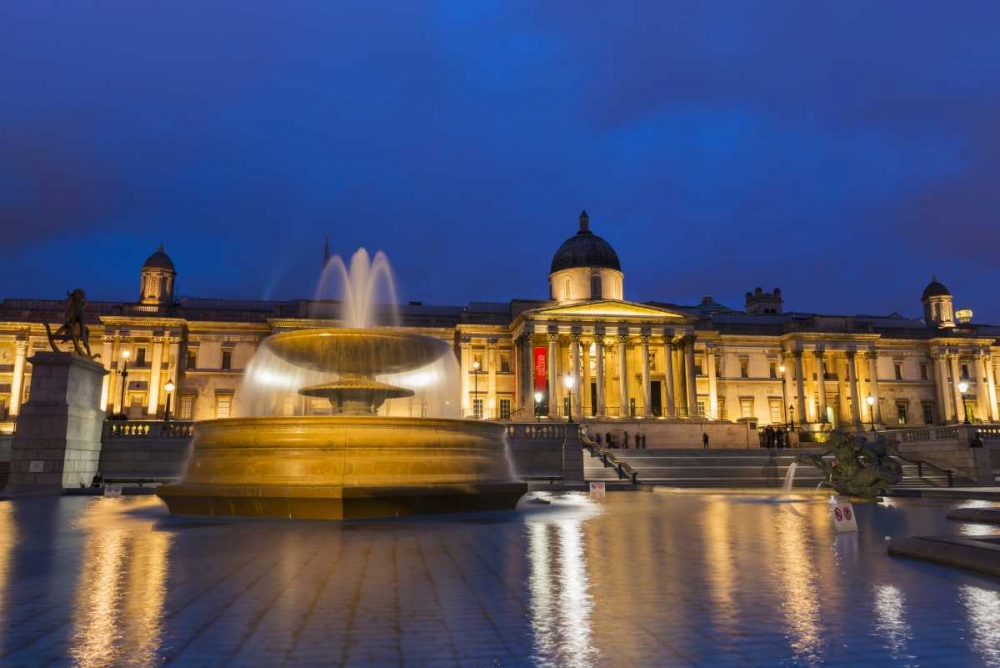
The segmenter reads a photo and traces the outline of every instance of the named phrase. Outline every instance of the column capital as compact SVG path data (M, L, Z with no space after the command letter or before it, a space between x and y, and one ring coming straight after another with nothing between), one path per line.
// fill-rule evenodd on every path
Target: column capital
M616 339L620 345L626 345L629 339L629 336L625 334L617 334Z
M813 352L813 354L817 360L822 360L825 354L825 349L821 347L817 347Z
M559 336L557 332L547 332L546 335L547 341L550 343L554 343L558 341Z
M877 350L873 347L869 348L866 352L867 356L871 359L877 359L879 354Z
M801 360L803 356L803 351L801 350L792 350L791 353L792 357L797 360Z
M17 351L20 352L27 350L29 342L25 339L20 339L15 341L15 346Z
M853 360L857 357L856 356L857 351L852 348L850 348L844 351L848 359Z
M649 345L651 337L648 333L644 333L639 335L640 342L644 345Z
M579 344L582 338L582 334L578 332L571 332L569 336L572 343Z
M498 338L494 336L487 338L487 347L493 349L498 348Z

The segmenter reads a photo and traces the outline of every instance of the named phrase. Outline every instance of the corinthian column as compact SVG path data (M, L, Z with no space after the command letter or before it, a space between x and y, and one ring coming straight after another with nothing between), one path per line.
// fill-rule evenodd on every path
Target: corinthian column
M597 372L596 391L597 399L596 416L601 417L606 417L605 389L605 353L604 332L603 328L598 328L595 333L596 374Z
M629 417L628 395L627 356L627 347L628 336L620 333L617 338L618 342L619 381L620 397L620 404L619 417Z
M852 401L851 404L851 413L852 421L855 427L860 428L861 424L860 407L860 394L856 366L856 350L847 350L849 384Z
M688 415L689 417L697 415L697 389L696 385L694 348L695 340L694 336L685 337L685 381L687 393Z
M652 417L653 413L651 403L650 359L649 343L650 337L647 333L640 336L641 345L642 367L643 416L647 418Z
M549 418L554 418L558 417L557 394L558 389L557 380L558 371L557 362L557 351L558 333L547 333L548 351L547 353L548 357L547 363L548 371Z
M471 415L470 404L469 381L468 377L471 369L470 352L470 339L463 336L460 341L460 364L461 372L460 379L461 389L461 414L463 418Z
M881 409L881 403L879 399L879 390L877 374L877 366L878 352L873 348L868 351L868 357L870 380L870 389L875 402L871 409L874 411L874 421L879 424L883 424Z
M808 408L806 402L804 384L804 376L803 351L797 350L793 352L793 357L795 361L796 385L796 393L800 423L804 426L809 420Z
M149 389L147 408L147 413L154 416L158 414L162 364L165 341L164 337L153 337L152 340L153 345Z
M825 382L824 355L824 350L819 348L814 351L817 380L817 384L819 408L819 422L824 423L828 422L827 407L827 399Z
M671 418L676 417L674 370L674 349L671 333L664 333L664 340L665 379L666 385L666 415Z
M15 358L11 391L10 415L13 417L19 414L22 398L24 393L23 388L25 365L28 346L28 339L23 340L17 340L15 343Z
M983 373L986 380L987 390L988 412L984 413L984 417L988 415L990 421L996 423L999 419L997 401L997 392L992 360L988 352L984 350L981 355L980 360L983 369Z
M966 414L964 399L959 388L960 377L959 368L958 353L949 355L949 361L951 372L951 389L954 399L954 404L956 408L955 415L955 422L959 423L964 421Z
M583 414L583 407L581 403L581 374L580 345L581 335L578 333L572 333L570 337L571 343L570 349L572 364L572 375L574 383L572 393L573 397L571 411L576 413L579 416Z
M714 348L710 346L706 346L705 356L706 372L708 377L709 395L709 405L708 409L710 417L714 419L718 419L718 399L716 369L716 360Z

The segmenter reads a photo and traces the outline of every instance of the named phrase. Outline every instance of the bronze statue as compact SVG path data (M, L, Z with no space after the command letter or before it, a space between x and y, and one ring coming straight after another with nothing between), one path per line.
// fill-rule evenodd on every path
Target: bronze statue
M814 466L826 475L828 484L842 495L871 499L890 493L892 485L898 484L902 478L902 468L897 459L901 456L895 441L891 441L880 435L873 441L868 441L862 436L834 431L825 444L821 454L803 454L796 458L797 462ZM822 458L832 455L832 460Z
M74 353L89 359L94 359L98 356L92 355L89 343L89 331L85 323L85 308L86 302L84 290L78 288L67 294L66 311L66 321L54 334L46 322L45 327L51 348L55 352L61 352L56 342L72 342Z

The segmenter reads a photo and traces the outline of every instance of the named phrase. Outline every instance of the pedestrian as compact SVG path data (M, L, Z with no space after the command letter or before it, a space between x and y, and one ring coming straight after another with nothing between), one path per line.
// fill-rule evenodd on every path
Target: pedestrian
M613 442L612 436L610 432L606 432L606 443L607 447L612 448L616 447Z
M601 440L602 436L601 438L600 432L595 435L595 441L596 445L600 446L602 441Z
M705 432L704 431L702 437L703 449L709 449L709 444L710 440L709 435Z
M768 425L765 430L765 446L767 449L771 449L774 447L775 437L775 431L772 425Z
M970 447L975 448L980 448L984 447L984 442L981 435L981 432L977 431L974 437L970 443Z
M629 436L627 431L623 431L623 440L622 438L623 449L628 449L629 445Z
M776 430L775 437L775 447L778 449L782 449L784 446L784 438L785 434L784 429L780 427Z

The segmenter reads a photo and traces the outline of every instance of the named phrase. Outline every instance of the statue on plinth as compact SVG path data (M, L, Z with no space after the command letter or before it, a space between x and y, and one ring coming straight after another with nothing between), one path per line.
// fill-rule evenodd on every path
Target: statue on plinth
M813 466L826 474L827 482L841 495L870 499L889 493L891 486L899 483L902 478L902 467L897 459L901 456L895 441L890 441L881 435L872 441L866 440L864 436L833 432L824 446L821 454L803 454L796 458L797 462ZM833 455L832 461L824 458Z
M53 352L62 352L56 343L71 342L73 348L71 352L88 359L94 359L99 356L92 354L89 344L89 331L85 321L85 310L86 302L84 290L78 288L67 294L66 311L66 319L62 326L53 334L48 323L44 325L47 333L49 342Z

